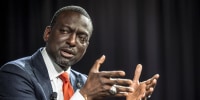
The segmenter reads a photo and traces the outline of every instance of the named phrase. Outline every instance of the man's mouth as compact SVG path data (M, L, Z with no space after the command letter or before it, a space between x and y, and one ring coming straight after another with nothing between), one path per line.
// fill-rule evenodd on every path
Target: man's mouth
M71 58L75 55L74 54L73 50L69 49L61 49L61 51L60 52L63 57L67 58Z

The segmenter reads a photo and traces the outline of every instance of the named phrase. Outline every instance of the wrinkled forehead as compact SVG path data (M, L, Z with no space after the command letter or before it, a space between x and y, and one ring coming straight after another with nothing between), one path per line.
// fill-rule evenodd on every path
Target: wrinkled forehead
M70 25L71 27L75 27L84 28L90 33L88 34L92 34L92 24L91 19L90 19L83 15L77 12L71 11L64 11L64 12L59 14L59 17L58 15L55 23L55 25L61 24L64 25Z
M69 11L65 11L67 12L60 13L55 22L53 27L55 27L68 26L72 29L77 29L81 30L85 32L89 35L90 38L92 34L92 24L91 19L90 19L83 15L77 12Z

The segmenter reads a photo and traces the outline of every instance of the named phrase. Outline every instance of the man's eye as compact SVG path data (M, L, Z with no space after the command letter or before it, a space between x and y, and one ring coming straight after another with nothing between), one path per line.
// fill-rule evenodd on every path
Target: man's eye
M85 42L87 42L88 41L88 37L84 35L80 35L79 37L80 41Z
M69 33L69 30L61 29L60 32L65 33Z

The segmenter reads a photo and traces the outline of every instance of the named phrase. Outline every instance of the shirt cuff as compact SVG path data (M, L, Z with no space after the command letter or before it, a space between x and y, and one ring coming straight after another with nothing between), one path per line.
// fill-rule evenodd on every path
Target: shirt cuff
M76 91L70 99L71 100L85 100L85 98L81 95L79 91L81 90L77 89Z

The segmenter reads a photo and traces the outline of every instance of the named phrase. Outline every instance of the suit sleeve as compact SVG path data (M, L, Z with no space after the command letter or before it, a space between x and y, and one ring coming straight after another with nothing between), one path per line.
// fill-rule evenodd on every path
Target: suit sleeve
M3 66L0 71L0 100L37 100L37 99L34 92L34 87L30 78L30 75L23 69L18 66L12 64L8 64L4 66Z

